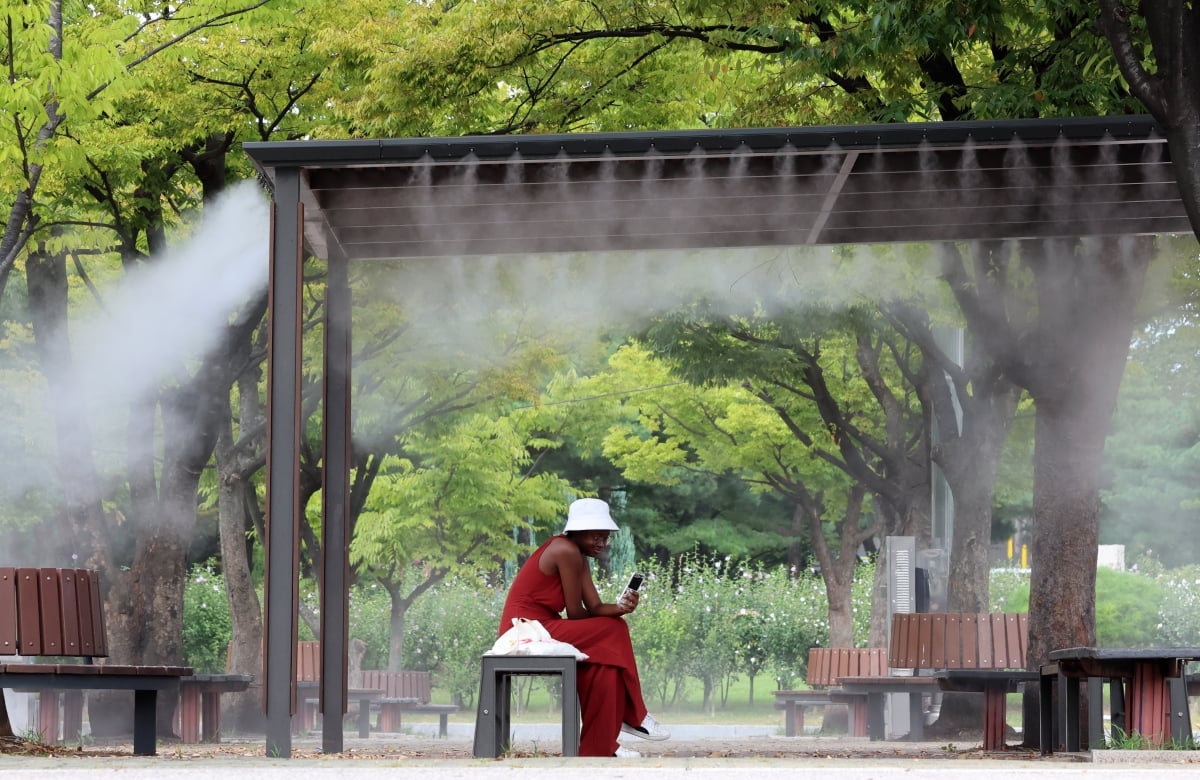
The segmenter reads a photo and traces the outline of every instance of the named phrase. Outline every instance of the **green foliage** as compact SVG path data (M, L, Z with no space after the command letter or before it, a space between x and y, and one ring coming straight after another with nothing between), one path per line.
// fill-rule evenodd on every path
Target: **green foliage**
M360 639L366 643L367 649L362 662L362 669L388 669L389 627L391 600L389 593L375 582L352 588L349 594L348 615L349 635L351 639ZM405 667L415 669L418 667Z
M1177 567L1200 560L1200 538L1179 530L1193 525L1200 502L1195 476L1200 460L1200 406L1195 391L1199 378L1195 359L1200 331L1189 317L1175 313L1149 322L1135 337L1123 379L1112 430L1105 447L1105 462L1111 476L1110 487L1102 493L1105 508L1101 518L1101 543L1123 543L1133 558L1152 552L1166 566ZM1192 251L1182 265L1194 266L1195 244L1190 242Z
M1113 647L1138 647L1189 644L1178 640L1188 636L1200 638L1200 613L1188 610L1200 601L1200 570L1192 569L1179 570L1170 575L1153 573L1123 572L1101 566L1097 571L1096 594L1096 631L1098 645ZM1023 612L1028 610L1029 590L1028 572L1019 570L997 570L992 573L990 591L992 609L996 611Z
M455 577L429 590L408 612L403 668L432 671L435 676L435 684L466 705L473 703L479 684L480 656L490 648L497 637L505 593L498 589L487 587L480 578Z
M223 575L218 572L216 561L210 561L194 565L188 575L184 590L183 635L184 662L195 669L196 673L225 673L227 648L232 638L232 628Z
M1158 615L1158 630L1163 646L1200 646L1200 565L1192 565L1159 574L1156 578L1163 590Z

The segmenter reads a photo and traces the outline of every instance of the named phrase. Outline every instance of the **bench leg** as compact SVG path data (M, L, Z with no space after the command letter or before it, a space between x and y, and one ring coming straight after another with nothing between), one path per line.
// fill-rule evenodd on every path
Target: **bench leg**
M181 687L179 706L179 725L181 741L186 744L193 744L200 741L200 723L202 716L200 698L200 694L195 686L186 685Z
M56 744L59 740L59 726L60 720L59 705L60 699L58 691L46 690L40 692L38 697L39 705L38 730L43 741L47 744Z
M1124 678L1110 678L1109 682L1110 702L1110 717L1111 735L1114 742L1120 739L1127 731Z
M358 737L367 739L370 735L370 706L371 702L369 697L362 697L359 702L358 725Z
M1054 676L1046 670L1042 670L1039 682L1039 744L1041 755L1049 755L1054 752L1056 745L1054 730L1054 717L1053 696Z
M1061 736L1066 752L1079 752L1081 748L1080 725L1081 706L1080 695L1080 679L1060 675L1060 709L1062 713L1061 722L1063 732Z
M497 708L501 706L498 696L497 675L490 672L485 658L482 673L475 728L473 753L475 757L489 757L494 758L500 755L497 731Z
M135 755L151 756L156 754L156 716L157 690L134 690L134 740L133 751Z
M1098 748L1104 745L1103 724L1104 711L1103 706L1103 691L1105 680L1101 678L1087 678L1086 683L1088 714L1088 726L1087 731L1089 748Z
M1192 738L1190 716L1188 705L1185 679L1181 677L1168 677L1170 712L1170 720L1171 740L1177 745L1186 745Z
M910 740L921 741L924 739L924 711L923 707L924 695L921 693L911 692L908 694L910 727L909 736Z
M439 713L439 737L446 738L448 735L448 713L442 712L444 713Z
M564 757L577 757L579 752L580 720L576 665L572 664L565 668L561 676L562 688L561 706L563 719L562 730L562 748Z
M1006 750L1007 683L1001 682L997 684L991 684L985 685L984 696L984 719L983 750L988 751Z
M885 740L885 708L886 696L881 693L868 693L866 702L867 712L867 730L871 741Z
M77 743L81 740L82 729L84 694L83 690L68 690L63 693L63 741L69 743Z
M201 698L202 740L207 743L217 743L221 741L220 726L220 692L214 691L204 693Z
M401 719L400 708L398 704L392 703L381 703L379 709L379 715L377 721L377 729L381 732L395 732L399 730Z

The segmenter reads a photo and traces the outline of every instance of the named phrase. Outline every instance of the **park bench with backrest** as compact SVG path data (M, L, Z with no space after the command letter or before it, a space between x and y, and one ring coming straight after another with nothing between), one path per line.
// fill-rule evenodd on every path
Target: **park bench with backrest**
M448 734L448 716L459 710L457 705L432 703L432 681L429 672L405 670L390 672L379 670L358 670L353 662L349 675L348 698L357 702L358 735L365 738L370 734L370 712L373 706L378 708L377 731L399 731L402 713L439 715L439 736ZM314 695L320 683L321 675L320 641L302 641L297 644L297 683L299 706L293 730L307 731L315 728L318 700Z
M395 672L379 670L362 670L360 683L363 688L383 690L383 696L376 702L379 711L376 727L379 732L397 732L401 729L402 713L423 714L436 714L439 718L439 736L444 737L448 735L448 716L458 711L459 707L453 704L432 704L432 681L429 672L404 670Z
M1006 694L1018 691L1021 685L1038 681L1038 674L1026 671L1027 617L1026 613L911 613L894 615L887 663L894 670L905 670L910 676L871 677L841 677L838 683L844 690L868 694L868 715L872 739L883 739L883 694L905 692L910 696L911 737L918 738L923 735L922 696L937 691L984 693L984 750L1002 750L1005 746Z
M135 755L154 755L156 751L156 723L159 691L178 691L180 678L193 674L190 667L157 665L127 665L96 662L108 655L98 572L81 569L0 567L0 656L21 656L27 660L0 663L0 688L39 692L39 727L46 742L58 740L60 691L70 691L64 738L78 738L82 723L82 690L128 690L133 692L133 749Z
M881 648L810 648L806 680L811 690L780 690L774 692L775 707L785 712L785 734L790 737L803 733L805 708L823 707L833 702L844 702L850 706L851 714L849 731L852 736L866 736L865 696L843 695L837 685L838 678L845 676L881 676L887 674L885 651Z

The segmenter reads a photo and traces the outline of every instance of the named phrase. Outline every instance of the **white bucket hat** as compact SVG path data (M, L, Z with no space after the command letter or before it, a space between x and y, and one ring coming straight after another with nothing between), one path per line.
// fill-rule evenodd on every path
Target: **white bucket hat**
M569 506L567 522L563 533L574 531L599 530L618 531L618 527L611 517L608 504L602 500L594 498L584 498L573 501Z

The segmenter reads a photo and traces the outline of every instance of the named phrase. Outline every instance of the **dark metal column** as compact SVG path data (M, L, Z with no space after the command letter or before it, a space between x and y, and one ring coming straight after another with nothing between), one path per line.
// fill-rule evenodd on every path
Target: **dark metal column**
M266 561L264 663L264 707L266 715L266 756L291 758L291 722L295 701L298 584L299 452L301 429L301 299L303 259L302 208L299 198L299 169L293 167L276 169L272 212L268 323L268 370L266 452Z
M347 709L348 571L349 511L349 478L351 455L350 417L351 333L351 300L348 277L348 261L334 244L328 262L325 321L324 366L324 395L323 512L321 612L321 698L323 751L328 754L343 752L343 716ZM365 700L359 707L369 706Z

